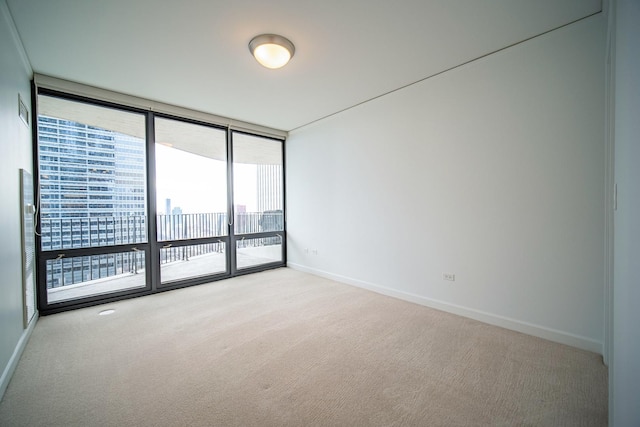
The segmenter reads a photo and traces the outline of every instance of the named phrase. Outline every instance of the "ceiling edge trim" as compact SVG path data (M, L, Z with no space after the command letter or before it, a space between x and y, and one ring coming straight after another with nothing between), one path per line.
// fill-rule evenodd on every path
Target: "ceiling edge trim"
M14 21L10 10L5 0L0 0L0 14L4 19L7 25L15 46L18 51L23 66L30 78L33 74L33 69L30 61L23 44L21 38Z
M121 93L37 73L34 73L34 82L37 87L113 103L135 108L194 120L225 127L234 130L243 131L258 135L281 139L285 139L288 135L287 131L272 128L186 108Z

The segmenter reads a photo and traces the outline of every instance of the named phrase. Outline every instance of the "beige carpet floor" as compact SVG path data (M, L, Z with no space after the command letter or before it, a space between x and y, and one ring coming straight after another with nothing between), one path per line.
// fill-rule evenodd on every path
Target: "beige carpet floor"
M284 268L253 275L45 317L39 320L0 406L0 426L602 426L607 424L607 371L599 355L521 334ZM106 307L117 310L109 316L97 316Z

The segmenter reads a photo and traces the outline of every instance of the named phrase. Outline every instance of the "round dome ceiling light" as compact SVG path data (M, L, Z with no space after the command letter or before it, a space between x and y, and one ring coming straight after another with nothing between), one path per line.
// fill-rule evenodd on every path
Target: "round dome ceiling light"
M255 37L249 42L249 49L257 61L266 68L275 69L280 68L287 64L294 54L295 48L292 42L281 36L273 34L263 34Z

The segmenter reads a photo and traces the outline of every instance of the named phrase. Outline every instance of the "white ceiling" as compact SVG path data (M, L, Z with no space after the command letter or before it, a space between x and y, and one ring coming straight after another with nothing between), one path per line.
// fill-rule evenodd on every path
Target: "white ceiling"
M35 72L282 130L288 131L500 49L600 11L601 0L317 0L226 0L6 0L29 59ZM247 46L252 37L262 33L277 33L290 39L296 46L295 56L285 68L276 71L263 68L251 57Z

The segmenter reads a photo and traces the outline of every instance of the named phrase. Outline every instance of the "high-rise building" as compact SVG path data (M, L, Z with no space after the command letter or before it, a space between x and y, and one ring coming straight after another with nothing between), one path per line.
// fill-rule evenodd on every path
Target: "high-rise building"
M257 164L257 208L258 212L273 211L282 210L284 205L282 196L283 192L282 173L282 165L277 165Z
M72 248L135 242L145 238L146 196L145 143L143 139L67 120L40 115L38 119L40 178L40 208L42 243L42 249Z

